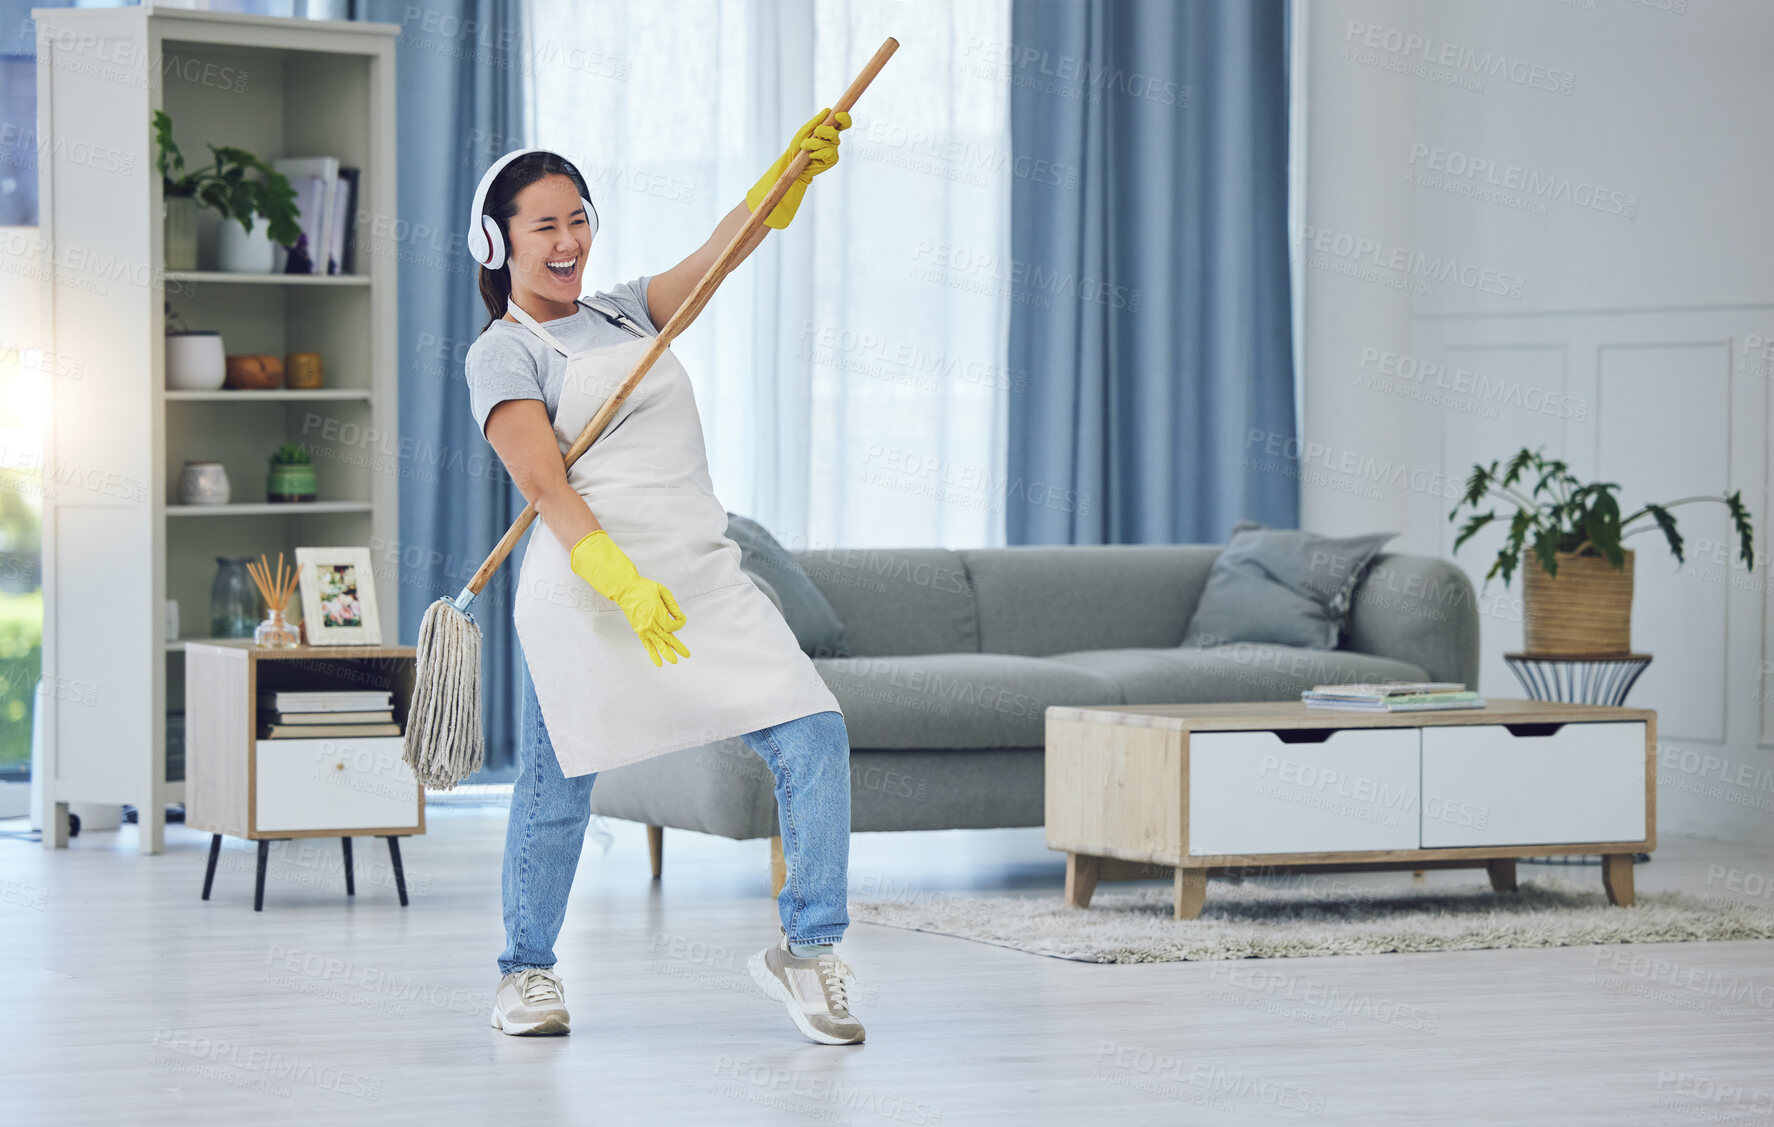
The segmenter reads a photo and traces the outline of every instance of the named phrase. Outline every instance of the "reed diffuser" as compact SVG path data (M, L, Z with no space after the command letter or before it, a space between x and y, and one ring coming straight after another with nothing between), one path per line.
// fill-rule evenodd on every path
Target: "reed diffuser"
M267 606L267 618L257 626L254 636L256 645L274 648L295 648L301 643L298 629L286 621L285 609L296 586L299 569L292 568L286 572L283 554L281 551L275 573L263 553L256 565L249 561L247 567Z

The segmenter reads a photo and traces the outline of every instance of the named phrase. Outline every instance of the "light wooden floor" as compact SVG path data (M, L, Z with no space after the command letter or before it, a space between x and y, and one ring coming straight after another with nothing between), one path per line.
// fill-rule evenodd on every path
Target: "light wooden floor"
M81 836L66 853L0 838L0 1122L11 1124L623 1123L1084 1124L1090 1123L1575 1124L1774 1122L1774 941L1124 966L1081 965L930 935L856 924L845 942L870 1040L858 1048L816 1047L750 985L744 960L776 934L766 883L766 844L667 833L665 881L649 883L643 829L630 823L594 823L559 954L576 1030L569 1038L508 1039L486 1024L501 938L498 890L504 811L432 807L429 835L405 843L411 907L397 907L381 842L357 839L358 896L344 900L335 841L273 858L265 912L251 912L252 855L231 841L210 903L198 900L208 836L169 826L164 856L136 856L133 830ZM1000 888L1058 897L1064 868L1036 831L858 836L852 853L853 896L934 895ZM1675 887L1728 894L1732 869L1770 904L1774 849L1673 839L1637 872L1641 891ZM1362 885L1411 881L1409 873L1347 876ZM1481 881L1477 872L1428 874L1438 885ZM1599 883L1597 868L1552 870Z

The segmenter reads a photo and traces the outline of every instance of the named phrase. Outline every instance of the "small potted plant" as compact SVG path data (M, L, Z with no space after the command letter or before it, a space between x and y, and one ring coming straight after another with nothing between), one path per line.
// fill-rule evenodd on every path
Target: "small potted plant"
M214 163L189 171L172 136L172 123L166 112L156 109L151 117L158 147L157 167L163 178L162 188L166 211L164 262L167 270L188 270L196 268L196 208L206 207L221 213L224 221L217 244L221 269L239 272L271 272L275 245L291 246L300 237L295 193L287 178L250 152L240 148L208 144ZM254 237L254 217L266 219L265 231ZM238 235L228 219L239 223Z
M309 452L299 444L283 443L271 457L266 489L267 500L273 502L310 502L316 499L316 480Z
M1508 535L1483 581L1501 576L1506 586L1519 563L1523 569L1525 651L1538 655L1619 654L1629 653L1634 551L1621 547L1622 538L1652 529L1660 529L1678 563L1684 561L1683 542L1670 509L1704 501L1726 505L1740 543L1739 557L1751 571L1754 566L1751 522L1738 491L1719 496L1703 495L1650 504L1623 518L1615 495L1618 483L1578 481L1565 463L1524 448L1501 467L1498 461L1473 467L1461 499L1448 516L1455 521L1463 507L1472 511L1453 544L1454 551L1493 521L1508 520ZM1498 500L1514 507L1513 514L1499 515Z

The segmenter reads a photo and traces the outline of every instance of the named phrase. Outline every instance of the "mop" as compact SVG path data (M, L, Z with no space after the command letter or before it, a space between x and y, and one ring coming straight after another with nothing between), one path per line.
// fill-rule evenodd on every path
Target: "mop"
M449 790L481 767L484 745L480 700L481 634L469 607L537 515L533 502L526 506L458 596L437 598L425 611L417 641L415 678L403 741L403 759L423 786L433 790ZM622 383L587 424L563 458L568 468L588 449L657 358L703 309L721 280L735 268L739 250L757 230L807 166L811 155L803 150L792 161ZM848 111L898 47L897 40L888 37L845 92L823 123L834 124L836 111Z

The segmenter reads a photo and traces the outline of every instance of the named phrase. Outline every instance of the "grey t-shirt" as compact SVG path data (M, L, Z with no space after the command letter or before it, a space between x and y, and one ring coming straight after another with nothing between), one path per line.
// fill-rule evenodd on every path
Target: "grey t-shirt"
M555 417L566 368L566 357L525 325L516 321L494 320L475 341L466 353L465 368L472 412L484 438L488 414L500 402L515 399L537 399L544 403L551 422ZM573 315L539 323L568 349L576 350L605 347L636 339L632 332L582 304ZM658 336L658 329L651 320L646 301L647 286L652 275L645 275L592 295L624 313L651 336Z

